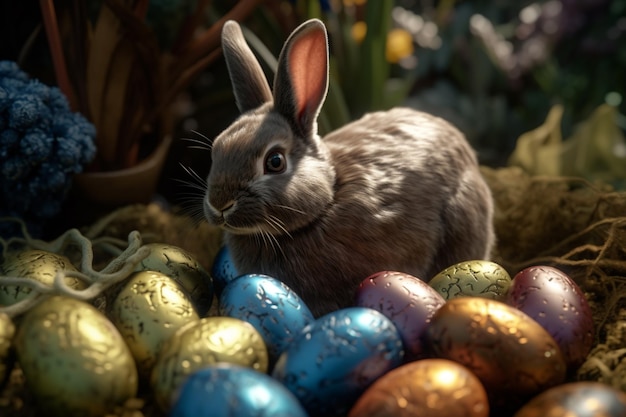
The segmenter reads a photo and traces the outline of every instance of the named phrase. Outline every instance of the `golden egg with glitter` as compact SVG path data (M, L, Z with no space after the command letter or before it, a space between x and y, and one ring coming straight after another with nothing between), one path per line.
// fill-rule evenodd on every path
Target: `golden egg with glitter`
M43 301L24 315L19 324L15 339L15 347L19 364L23 371L27 385L34 397L34 402L46 416L101 416L111 412L113 408L136 396L138 385L138 376L134 360L120 333L104 315L90 304L69 297L53 296Z
M12 340L15 332L15 327L10 317L6 314L0 312L0 389L3 386L12 368L13 362Z
M235 318L214 316L201 319L196 322L187 324L172 336L164 345L159 354L152 372L151 383L157 401L164 410L169 410L173 398L187 377L192 373L208 365L225 362L248 367L265 374L268 369L268 352L261 335L251 324Z
M437 417L462 416L473 417L489 417L489 405L486 392L478 378L465 367L453 361L442 359L424 359L405 364L387 373L373 383L359 398L350 411L347 417L385 417L389 416L400 417L422 416Z
M153 271L141 271L132 274L109 308L109 316L124 338L134 357L141 375L148 377L155 362L157 355L165 341L169 339L175 332L186 324L199 319L188 295L182 287L175 281L162 273Z
M458 263L447 268L437 274L429 281L429 285L437 291L444 299L448 300L456 297L467 296L473 296L503 301L506 297L512 282L510 275L503 267L496 263L483 260L472 260Z
M508 407L519 405L532 396L548 388L563 382L566 375L566 365L564 357L557 343L543 327L523 312L501 302L494 300L476 297L459 297L448 301L435 313L426 331L425 344L434 356L455 361L465 366L478 377L487 391L491 406Z
M71 271L76 272L77 270L67 257L46 251L38 250L26 250L24 251L9 253L6 257L2 265L2 275L9 277L16 277L25 278L37 281L48 286L52 286L56 275L60 271ZM32 290L31 286L23 285L0 285L0 305L8 306L18 302L27 297ZM64 281L67 286L73 289L79 290L85 288L86 284L78 278L72 277L65 277Z
M141 261L136 267L136 271L148 270L161 272L178 282L187 292L190 296L196 310L203 317L211 306L214 293L212 279L210 275L194 257L194 256L187 251L179 247L162 243L151 243L144 246L150 249L148 256Z

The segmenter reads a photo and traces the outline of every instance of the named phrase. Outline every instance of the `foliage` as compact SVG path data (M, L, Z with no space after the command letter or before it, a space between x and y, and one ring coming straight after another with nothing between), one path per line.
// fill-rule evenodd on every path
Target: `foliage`
M626 62L626 27L623 19L626 3L620 1L602 0L595 1L549 0L514 2L476 0L460 2L442 1L429 8L426 2L398 1L426 21L435 23L442 41L441 48L419 48L416 52L418 80L410 101L412 105L445 115L462 128L487 162L496 165L506 164L519 135L540 125L553 105L563 105L562 129L566 136L572 134L577 124L591 115L598 106L608 101L617 106L622 114L626 111L625 103L618 98L626 89L626 78L623 73Z

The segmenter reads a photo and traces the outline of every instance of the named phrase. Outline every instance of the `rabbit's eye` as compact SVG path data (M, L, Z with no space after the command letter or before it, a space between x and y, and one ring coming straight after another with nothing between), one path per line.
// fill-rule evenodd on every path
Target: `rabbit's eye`
M283 153L279 151L272 151L266 156L265 163L265 173L278 174L284 172L286 168L286 161L285 157Z

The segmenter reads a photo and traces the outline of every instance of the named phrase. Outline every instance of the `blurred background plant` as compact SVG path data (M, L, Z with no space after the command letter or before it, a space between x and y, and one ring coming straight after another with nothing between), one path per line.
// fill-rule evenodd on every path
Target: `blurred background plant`
M320 118L320 132L327 132L369 111L383 109L402 104L433 113L449 120L460 128L478 151L482 163L492 166L520 165L532 174L577 175L610 183L620 189L626 186L624 170L617 167L626 165L623 132L626 127L626 104L622 97L626 89L626 0L548 0L509 2L505 1L405 0L298 0L294 1L268 1L248 19L246 35L272 80L275 61L285 38L297 24L311 17L321 18L327 24L331 45L331 77L329 94ZM223 106L224 100L231 101L229 80L223 69L204 76L191 94L193 110L183 125L183 132L193 128L212 138L233 119L227 117L214 124L215 102L221 103L219 111L236 111L233 106ZM550 124L558 132L559 142L538 135L552 108L561 109L558 122ZM209 157L207 153L198 161L187 164L198 168L198 175L203 178ZM532 145L516 149L520 136L533 137ZM545 147L550 157L541 156Z

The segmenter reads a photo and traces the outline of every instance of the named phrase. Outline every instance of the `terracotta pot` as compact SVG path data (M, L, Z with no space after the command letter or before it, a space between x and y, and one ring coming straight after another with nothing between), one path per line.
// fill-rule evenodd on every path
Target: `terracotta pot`
M114 171L81 173L74 176L74 183L85 197L93 202L114 205L149 202L154 195L172 140L171 135L165 135L156 149L149 156L133 167L126 169Z

